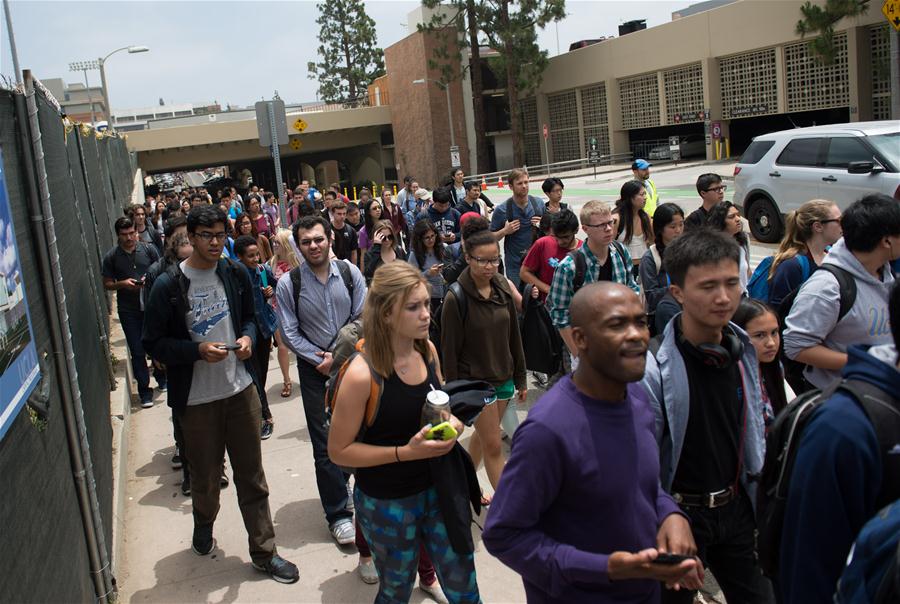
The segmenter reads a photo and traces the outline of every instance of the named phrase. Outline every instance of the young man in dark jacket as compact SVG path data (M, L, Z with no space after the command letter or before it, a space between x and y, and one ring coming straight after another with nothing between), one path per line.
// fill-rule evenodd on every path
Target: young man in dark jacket
M197 555L207 555L214 549L213 528L219 507L221 464L226 450L231 461L240 508L248 535L253 566L279 582L292 583L299 579L297 567L277 555L260 444L261 407L255 384L252 351L257 334L250 278L246 269L220 256L227 237L225 226L227 218L221 207L201 206L190 210L187 228L193 251L189 258L173 266L156 280L147 305L143 333L143 344L152 357L166 365L169 377L168 403L179 415L191 469L194 526L192 548Z
M900 447L900 442L889 452L881 451L873 424L858 401L846 391L838 390L815 412L802 434L789 486L780 553L779 586L783 604L830 603L854 540L862 527L881 507L900 497L900 484L884 479L884 465ZM853 346L847 349L848 360L842 371L843 380L862 380L883 392L877 399L889 403L900 394L900 285L895 284L888 300L893 343L873 347Z

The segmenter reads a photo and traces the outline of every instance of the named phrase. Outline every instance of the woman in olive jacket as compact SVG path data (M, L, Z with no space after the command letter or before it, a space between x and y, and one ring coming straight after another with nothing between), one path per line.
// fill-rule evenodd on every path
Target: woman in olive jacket
M491 485L496 490L505 461L501 450L500 421L510 400L518 392L518 402L526 401L527 387L525 361L513 292L507 279L498 273L500 251L494 235L487 230L472 235L465 243L467 266L460 275L457 287L451 287L443 304L441 320L441 351L446 380L471 379L488 381L496 389L497 403L486 406L477 420L470 446L470 454L477 469L482 457ZM460 292L466 298L461 304L456 296Z

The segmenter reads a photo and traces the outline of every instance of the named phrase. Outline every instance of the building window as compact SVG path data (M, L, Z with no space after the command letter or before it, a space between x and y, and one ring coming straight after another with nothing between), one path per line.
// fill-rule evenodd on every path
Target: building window
M870 42L872 73L873 120L889 120L891 116L890 106L891 102L890 57L890 34L888 24L872 26L869 31L870 35Z
M785 46L785 61L787 104L787 111L792 112L849 106L849 85L847 36L845 32L834 35L835 56L833 64L829 65L822 64L810 51L808 42L803 42Z
M598 148L601 154L608 155L610 151L608 125L608 116L605 84L580 89L581 98L582 120L584 128L585 145L592 138L596 138L598 142Z
M774 48L719 59L723 112L723 119L731 119L759 115L774 114L778 112L777 97L776 53Z
M548 96L550 139L552 150L552 158L554 162L570 161L581 158L581 151L579 141L579 135L576 94L574 90Z
M665 71L663 75L667 109L667 122L670 124L702 122L705 116L701 115L704 110L702 68L700 63L694 64Z
M185 111L177 111L173 114L177 117L188 116L192 115L192 111L188 110L183 110Z
M629 129L655 127L660 125L659 98L658 80L656 73L652 73L624 79L618 81L623 129Z
M141 114L143 115L138 115L136 116L136 120L149 120L154 118L154 114Z
M525 151L525 160L526 165L533 166L541 164L541 153L540 149L541 141L537 113L536 100L535 96L520 100L520 117L522 128Z

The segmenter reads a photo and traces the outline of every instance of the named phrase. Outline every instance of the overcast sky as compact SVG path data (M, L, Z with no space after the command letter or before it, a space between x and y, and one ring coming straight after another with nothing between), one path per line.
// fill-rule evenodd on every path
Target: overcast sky
M62 77L68 82L83 82L83 72L69 73L69 62L94 59L125 45L147 45L151 52L130 55L122 51L106 63L110 102L115 110L157 105L161 97L167 103L203 103L213 101L245 107L277 91L286 102L313 101L316 97L317 84L307 78L306 62L317 60L316 2L299 0L279 2L248 1L144 2L120 0L103 2L11 0L10 5L20 65L33 71L39 79ZM690 5L691 1L627 0L567 0L567 18L558 24L559 49L564 52L572 41L616 34L618 24L634 19L646 18L649 27L670 21L672 12ZM420 4L414 0L368 0L367 13L376 21L379 44L384 48L407 36L407 15ZM0 73L12 80L13 70L5 20L2 16ZM540 36L540 44L554 56L557 52L557 27L551 24ZM99 72L89 72L91 85L99 85Z

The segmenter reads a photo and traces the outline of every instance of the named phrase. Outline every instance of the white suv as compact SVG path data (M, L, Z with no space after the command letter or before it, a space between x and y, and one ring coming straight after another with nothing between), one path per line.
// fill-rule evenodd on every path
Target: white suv
M734 169L735 186L734 203L742 207L753 235L757 240L768 243L779 242L784 230L783 214L792 211L808 200L819 198L835 201L842 210L868 193L882 193L900 200L900 121L880 121L839 124L801 128L767 134L754 138Z

